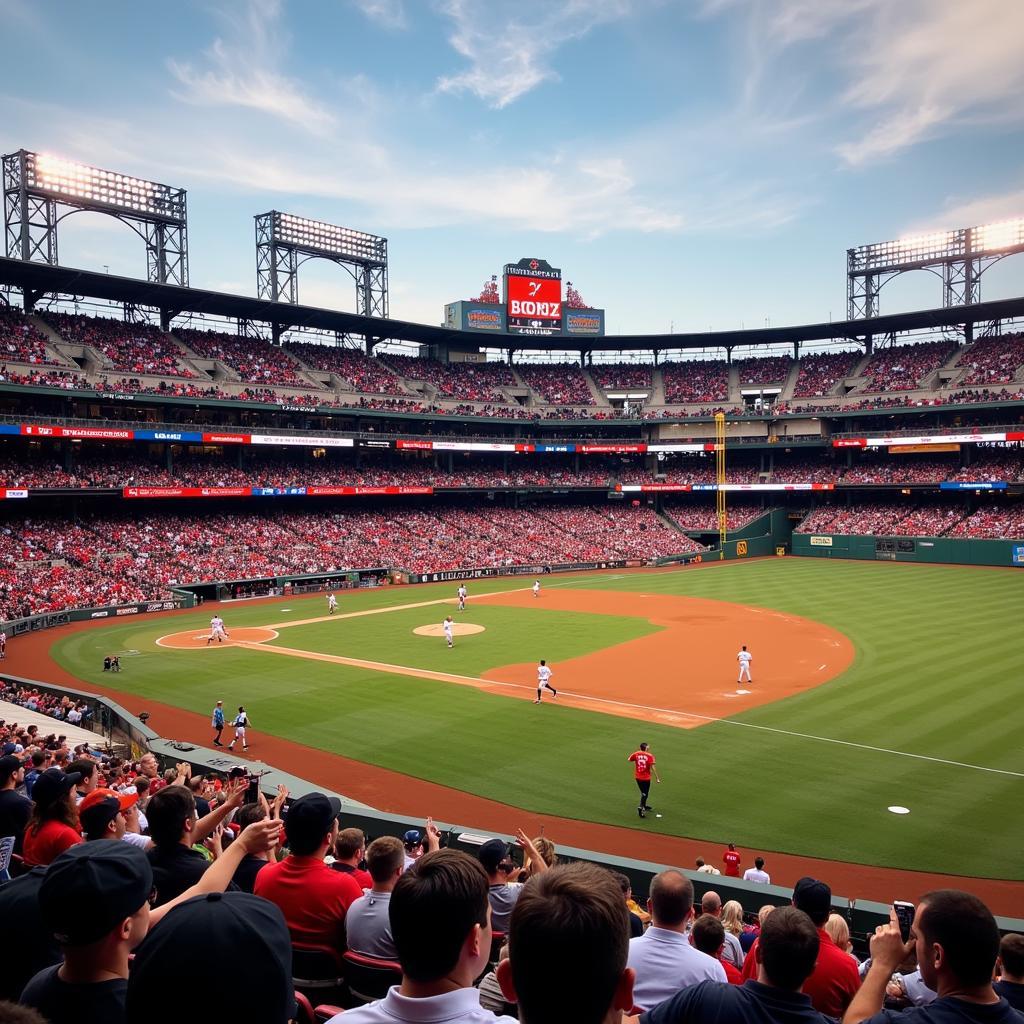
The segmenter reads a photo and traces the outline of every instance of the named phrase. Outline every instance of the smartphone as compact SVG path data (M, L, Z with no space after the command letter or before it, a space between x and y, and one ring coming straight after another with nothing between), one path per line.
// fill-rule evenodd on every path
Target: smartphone
M914 916L915 908L912 903L903 901L894 901L893 905L899 924L901 937L904 942L909 941L911 928Z

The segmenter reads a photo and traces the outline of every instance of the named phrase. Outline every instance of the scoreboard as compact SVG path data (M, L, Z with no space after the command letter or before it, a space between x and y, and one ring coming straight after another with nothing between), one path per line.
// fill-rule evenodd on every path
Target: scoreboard
M562 303L561 270L553 267L546 261L533 258L524 258L514 264L507 264L504 269L504 303L506 310L507 331L514 334L552 336L562 333L563 308Z

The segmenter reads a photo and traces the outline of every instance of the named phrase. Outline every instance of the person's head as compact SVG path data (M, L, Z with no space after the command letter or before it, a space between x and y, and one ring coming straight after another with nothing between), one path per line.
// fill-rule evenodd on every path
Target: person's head
M649 893L648 908L652 916L652 924L657 927L682 931L692 915L694 895L693 886L689 879L676 869L668 869L655 876L652 880Z
M506 999L518 1004L522 1024L553 1024L570 1020L584 1024L598 1024L631 1008L634 972L626 967L628 948L628 917L620 885L613 874L595 865L579 863L554 868L535 877L524 887L509 921L509 959L498 966L498 978ZM564 978L573 978L573 985L564 984Z
M245 712L244 706L239 705L241 706L238 706L238 713L241 714Z
M727 847L729 851L735 851L735 844L731 842L729 843L728 843Z
M718 959L725 941L725 930L718 917L708 913L702 913L694 922L691 933L693 946L701 952Z
M171 847L179 843L191 845L190 839L196 819L196 804L192 792L184 786L171 786L160 790L151 797L146 808L146 813L150 837L157 847Z
M46 762L47 758L46 754L40 750L35 750L31 756L31 760L32 768L38 771L42 769Z
M95 842L79 844L68 849L51 863L40 886L38 898L41 918L52 931L66 958L98 961L114 957L122 959L126 968L128 953L145 937L149 923L149 900L153 885L152 869L146 855L136 847L120 842Z
M218 700L216 703L217 707L223 707L223 700Z
M285 830L289 849L294 856L318 856L321 860L338 837L338 816L341 810L340 799L316 792L303 795L289 806L285 820Z
M848 924L844 917L833 912L828 918L823 927L838 948L845 951L850 951L850 932Z
M139 764L141 773L151 780L159 777L159 767L157 759L155 755L151 753L146 753L140 760Z
M150 779L143 775L137 777L133 783L137 793L139 794L140 798L144 798L148 797L150 786Z
M831 912L831 889L826 883L808 876L804 876L797 882L793 892L792 904L810 917L815 926L819 928L823 927Z
M366 849L366 864L375 888L384 891L385 888L393 886L403 872L405 860L405 850L401 841L391 836L383 836L372 841Z
M754 861L755 867L758 871L763 870L765 862L763 857L757 856Z
M198 1006L209 1008L198 1016L211 1017L209 1009L224 1001L226 979L230 978L231 1013L239 1019L284 1024L295 1017L291 939L281 910L274 904L244 892L217 892L191 898L165 917L140 946L131 967L126 998L126 1017L131 1024L145 1024L196 1019ZM226 971L225 953L230 949L230 965ZM181 972L186 964L187 980Z
M448 979L457 981L460 987L470 987L486 965L489 957L492 937L487 875L479 861L460 851L441 849L426 854L396 881L391 897L389 916L396 951L405 976L415 982L428 983Z
M249 803L242 806L235 814L233 820L239 827L242 831L251 824L262 820L267 817L267 811L258 803Z
M113 839L120 840L124 836L127 826L124 813L138 801L138 794L122 795L109 788L98 787L84 797L78 808L81 825L86 839L90 841L105 839Z
M759 971L758 980L765 984L789 991L798 991L814 970L818 956L820 941L816 926L805 912L791 906L778 908L764 921L756 947L756 959Z
M508 847L504 841L495 838L487 841L481 846L478 855L479 860L489 878L491 885L504 881L507 875L513 868L513 863L508 855Z
M40 774L33 787L33 796L34 804L28 827L35 833L47 821L58 821L75 829L78 825L78 816L75 801L75 788L81 777L76 773L66 773L54 766Z
M640 751L645 752L648 750L649 746L648 742L642 742L639 747Z
M0 758L0 790L12 789L20 785L24 777L23 762L20 757L13 755L6 755Z
M403 844L406 855L413 859L418 859L423 853L423 837L421 831L417 829L409 829L403 835Z
M730 900L725 903L721 909L720 918L726 931L737 936L742 933L743 927L743 910L742 906L738 901Z
M761 927L764 923L769 914L771 914L777 907L773 904L765 904L760 907L758 913L758 926Z
M747 649L746 645L742 645L742 648L740 648L744 651L748 650Z
M334 848L336 858L342 862L358 862L363 858L366 849L365 834L359 828L345 828L338 833Z
M705 866L705 859L698 857L696 860L696 865L695 865L698 870Z
M1000 948L999 932L994 917L982 901L971 894L956 890L937 890L923 896L916 910L912 931L915 940L918 963L924 983L941 996L949 989L978 988L989 984Z
M1003 980L1019 983L1024 983L1024 935L1012 933L1003 936L1000 942L999 953L999 962Z
M96 789L98 784L98 767L96 762L87 758L80 758L71 762L67 769L68 773L77 773L82 777L76 787L80 793L89 793Z
M188 787L193 793L195 795L200 795L205 785L205 781L204 776L200 775L191 776L188 778L186 783Z
M701 901L701 910L702 914L709 914L717 917L721 916L722 904L721 898L717 892L710 890L703 894Z
M545 659L541 659L540 662L540 666L544 666L546 665L546 661Z
M540 835L532 840L534 846L539 854L541 859L549 868L554 866L558 860L555 845L551 840ZM531 873L536 873L537 866L531 862Z

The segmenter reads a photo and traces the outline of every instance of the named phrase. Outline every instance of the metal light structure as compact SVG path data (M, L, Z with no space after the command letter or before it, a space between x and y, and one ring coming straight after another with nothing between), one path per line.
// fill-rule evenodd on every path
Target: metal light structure
M975 227L935 232L847 249L848 316L850 320L879 316L879 294L882 287L897 275L914 270L927 270L939 276L943 283L943 304L945 308L974 304L981 300L981 275L999 259L1024 251L1024 217Z
M8 257L59 265L57 229L60 221L77 212L100 212L114 217L132 228L146 243L148 281L188 287L187 218L186 190L48 155L21 150L3 156L3 174L5 249Z
M257 294L260 299L298 304L298 270L302 264L313 259L324 259L339 265L353 277L356 287L356 313L386 319L389 315L387 239L376 235L275 211L255 216L257 263Z

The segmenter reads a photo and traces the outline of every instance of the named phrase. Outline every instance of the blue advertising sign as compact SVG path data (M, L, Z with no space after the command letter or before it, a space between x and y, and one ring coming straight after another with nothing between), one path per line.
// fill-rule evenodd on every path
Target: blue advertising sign
M180 432L152 430L135 430L134 435L136 440L164 441L194 443L203 443L203 434L199 432L184 431Z
M1007 483L1001 481L997 482L991 481L977 482L945 481L940 484L940 490L955 490L959 491L968 490L989 490L991 491L1007 489Z

